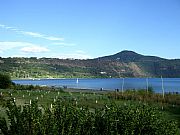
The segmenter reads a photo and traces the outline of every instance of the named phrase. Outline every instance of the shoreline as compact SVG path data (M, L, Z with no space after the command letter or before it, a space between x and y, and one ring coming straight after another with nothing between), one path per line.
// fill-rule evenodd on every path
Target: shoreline
M123 90L134 90L152 88L155 93L162 93L162 81L163 82L164 92L168 93L169 92L173 93L174 92L180 92L180 87L179 81L180 83L180 78L163 78L163 81L162 80L162 78L148 78L150 79L144 78L124 78L126 79L118 78L52 78L31 79L23 78L25 79L20 79L12 80L13 83L24 85L35 85L40 86L65 88L85 90L108 91L115 91L115 89L118 89L120 92L123 88ZM123 82L124 79L124 84Z
M78 77L74 78L10 78L13 80L54 80L58 79L56 80L60 79L64 80L62 79L78 79L76 78L81 79L124 79L122 78L127 79L147 79L145 78L152 79L161 79L161 77L118 77L120 78L116 77L118 78L114 77L108 78L109 77L105 78L95 77L96 78L91 77L93 78L86 77L88 78L83 78ZM174 77L170 78L168 77L169 78L164 77L163 79L180 79L180 77Z

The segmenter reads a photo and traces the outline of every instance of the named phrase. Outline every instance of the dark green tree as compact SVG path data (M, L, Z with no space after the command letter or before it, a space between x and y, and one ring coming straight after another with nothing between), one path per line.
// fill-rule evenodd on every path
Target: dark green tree
M12 83L10 76L5 74L0 73L0 87L1 89L5 89L10 87Z

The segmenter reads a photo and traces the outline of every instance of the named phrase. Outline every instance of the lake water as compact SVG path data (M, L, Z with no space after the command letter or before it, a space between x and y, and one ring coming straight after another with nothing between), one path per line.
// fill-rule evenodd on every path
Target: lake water
M121 92L122 88L122 84L124 90L129 89L146 89L148 83L148 86L152 87L155 92L160 93L162 92L162 82L161 78L148 78L148 82L146 78L124 78L124 84L122 78L111 78L109 79L49 79L29 80L13 80L14 83L25 85L37 85L50 86L61 87L66 86L69 88L89 89L93 89L100 90L102 87L104 91L105 90L112 90L119 89ZM163 84L165 93L166 92L180 92L180 78L163 78Z

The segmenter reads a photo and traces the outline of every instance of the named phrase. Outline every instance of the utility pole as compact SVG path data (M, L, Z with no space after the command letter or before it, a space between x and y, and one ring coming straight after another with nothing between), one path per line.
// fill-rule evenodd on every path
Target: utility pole
M122 96L123 95L124 89L124 78L121 79L123 79L122 82L122 90L121 88L122 92Z
M148 84L149 86L148 79L148 78L146 78L146 89L148 94L148 86L149 88Z
M164 98L164 82L162 76L161 76L162 88L163 100Z

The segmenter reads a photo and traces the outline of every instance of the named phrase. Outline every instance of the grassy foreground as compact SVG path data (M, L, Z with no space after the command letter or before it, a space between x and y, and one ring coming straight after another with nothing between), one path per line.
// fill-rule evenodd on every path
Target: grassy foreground
M123 93L119 92L113 92L109 93L105 92L66 89L50 88L40 88L28 90L30 88L23 90L14 90L10 89L0 90L0 114L1 120L0 129L5 129L4 133L11 134L121 134L125 135L138 134L170 134L168 135L178 134L178 121L180 124L179 104L165 99L170 99L176 97L177 102L179 99L179 95L166 95L167 98L161 100L162 95L152 93L148 93L140 91L136 92L132 91L128 91Z

